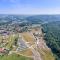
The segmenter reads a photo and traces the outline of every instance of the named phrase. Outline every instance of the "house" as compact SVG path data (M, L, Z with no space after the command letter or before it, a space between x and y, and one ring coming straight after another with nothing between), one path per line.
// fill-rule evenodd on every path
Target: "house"
M4 52L4 48L0 48L0 53L3 53Z
M9 53L9 50L8 50L4 48L0 48L0 56L2 56Z

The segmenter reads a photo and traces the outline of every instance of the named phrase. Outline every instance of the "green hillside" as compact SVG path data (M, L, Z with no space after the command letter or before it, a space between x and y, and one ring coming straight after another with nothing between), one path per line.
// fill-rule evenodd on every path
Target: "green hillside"
M6 56L7 55L4 56L0 56L0 60L34 60L31 58L27 57L15 54L13 54Z

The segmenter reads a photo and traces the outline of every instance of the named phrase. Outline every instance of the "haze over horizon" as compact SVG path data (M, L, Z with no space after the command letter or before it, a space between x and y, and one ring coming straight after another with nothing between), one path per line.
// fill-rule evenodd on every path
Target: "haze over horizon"
M0 14L60 14L60 0L0 0Z

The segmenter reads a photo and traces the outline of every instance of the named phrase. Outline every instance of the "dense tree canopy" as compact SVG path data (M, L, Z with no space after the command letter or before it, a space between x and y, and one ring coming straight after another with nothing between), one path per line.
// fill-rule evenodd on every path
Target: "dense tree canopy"
M52 51L56 57L57 60L60 60L60 22L59 21L57 22L53 22L45 24L42 26L44 27L43 30L46 34L45 35L46 44L52 49Z

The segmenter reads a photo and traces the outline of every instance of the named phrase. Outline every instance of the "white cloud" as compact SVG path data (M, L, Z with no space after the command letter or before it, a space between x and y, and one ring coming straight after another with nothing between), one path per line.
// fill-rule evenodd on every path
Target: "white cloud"
M0 0L4 2L8 2L15 3L21 1L19 0Z
M19 8L7 9L3 10L5 9L0 10L0 13L7 14L60 14L60 8L47 9L42 9L36 8L38 9L34 8L29 8L25 7L23 8Z

